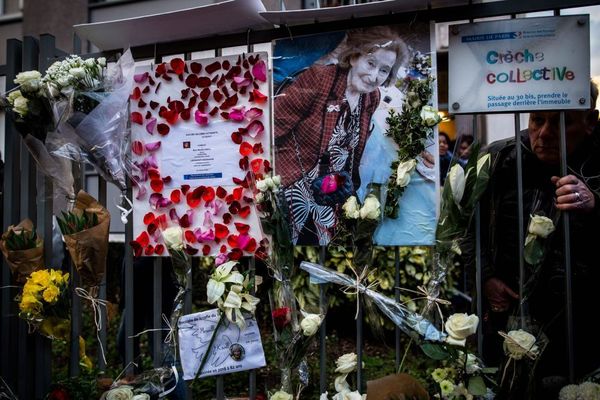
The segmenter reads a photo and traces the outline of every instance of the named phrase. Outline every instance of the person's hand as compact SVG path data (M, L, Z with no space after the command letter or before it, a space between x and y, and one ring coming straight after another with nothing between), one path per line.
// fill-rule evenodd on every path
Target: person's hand
M593 194L587 186L580 179L573 175L568 175L563 177L553 176L551 179L552 183L556 186L556 208L565 211L576 211L589 212L595 209L595 198Z
M510 289L504 282L497 278L491 278L484 283L484 293L490 305L493 312L503 312L507 311L513 301L519 299L519 295Z

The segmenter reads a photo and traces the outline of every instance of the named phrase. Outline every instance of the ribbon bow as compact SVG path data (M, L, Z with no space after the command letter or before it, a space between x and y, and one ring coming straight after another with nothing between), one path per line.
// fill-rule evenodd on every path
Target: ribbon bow
M379 284L379 280L375 280L375 281L365 286L361 283L374 273L366 267L360 273L357 273L356 269L351 266L348 261L348 265L354 274L356 278L355 284L349 284L340 289L343 293L348 294L356 295L356 309L355 320L357 319L359 314L360 300L359 294L364 293L368 290L374 290Z
M75 287L75 292L78 296L82 298L90 301L94 314L94 321L97 331L96 330L97 341L98 341L104 363L106 364L105 354L102 342L100 338L99 333L102 328L102 320L100 310L100 306L106 307L108 303L106 300L100 299L97 296L97 291L98 287L97 286L91 289L91 293L80 287Z

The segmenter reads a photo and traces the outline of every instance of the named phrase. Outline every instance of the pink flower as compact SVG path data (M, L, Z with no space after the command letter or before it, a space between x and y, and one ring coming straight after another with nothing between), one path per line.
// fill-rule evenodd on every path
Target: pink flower
M325 176L321 184L321 192L325 194L329 194L334 192L338 189L338 185L337 180L335 175L332 174L330 175Z

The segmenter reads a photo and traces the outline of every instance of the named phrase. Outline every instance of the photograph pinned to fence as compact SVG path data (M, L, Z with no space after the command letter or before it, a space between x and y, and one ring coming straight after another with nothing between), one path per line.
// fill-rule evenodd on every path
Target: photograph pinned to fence
M435 86L432 95L417 104L411 98L416 96L410 81L430 82L429 78L435 75L429 23L414 23L408 24L380 26L277 40L273 50L275 165L289 209L289 223L293 243L299 245L326 245L335 237L345 201L355 194L361 204L370 193L378 197L387 217L383 218L374 236L375 243L382 245L430 245L434 243L437 205L437 132L427 123L419 117L420 110L435 101ZM406 127L412 131L427 132L420 148L406 151L389 131L387 119L392 109L398 115L407 112L416 113L416 119L406 117L405 121L423 126ZM410 160L413 166L408 173L411 179L396 179L399 170L397 163ZM401 185L402 196L385 204L388 191Z
M226 321L219 325L220 313L218 309L205 311L186 315L180 318L178 325L179 351L185 380L225 374L264 367L266 363L259 330L255 319L249 314L245 314L246 328L242 331L236 324ZM201 371L198 375L198 370L208 350L208 355ZM214 334L214 342L210 344ZM214 333L218 325L218 332Z

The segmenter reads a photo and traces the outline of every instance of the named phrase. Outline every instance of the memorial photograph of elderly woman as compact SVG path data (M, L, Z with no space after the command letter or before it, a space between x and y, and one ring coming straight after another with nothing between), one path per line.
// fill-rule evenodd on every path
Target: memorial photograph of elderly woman
M380 26L277 40L273 50L274 95L275 173L281 176L282 194L287 201L292 242L297 245L327 245L334 235L344 203L353 194L361 201L371 192L371 182L385 184L392 173L391 164L397 157L398 147L392 138L386 135L389 109L401 114L407 79L421 79L423 69L435 76L435 71L421 63L431 52L429 24L414 23L404 25ZM437 138L433 136L417 159L399 203L396 218L382 218L375 234L375 243L382 245L429 245L434 243L437 204L436 181L439 177L434 161L437 157ZM385 203L385 195L378 193L381 203ZM334 176L333 189L327 180Z

